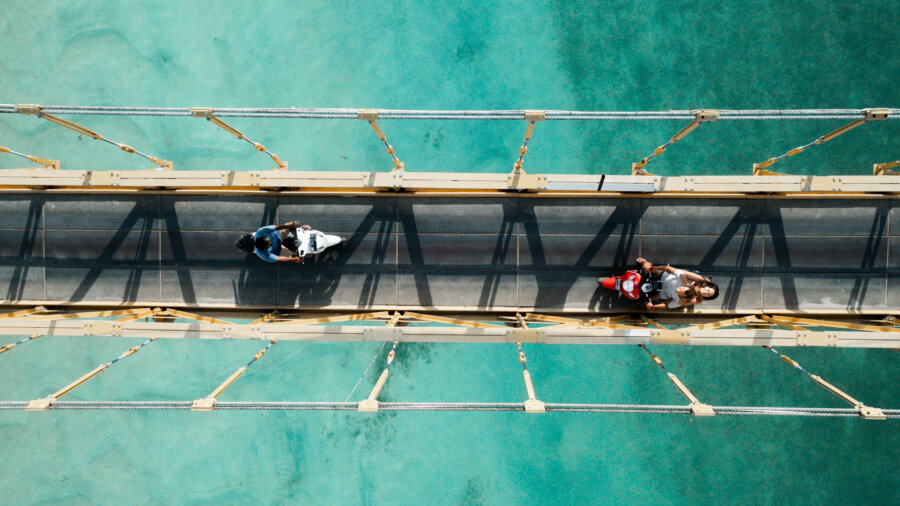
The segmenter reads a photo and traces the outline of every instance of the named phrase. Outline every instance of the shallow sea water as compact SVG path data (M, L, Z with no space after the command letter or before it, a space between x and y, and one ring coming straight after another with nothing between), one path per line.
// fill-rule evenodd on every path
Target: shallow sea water
M647 110L706 108L900 107L897 91L900 4L891 1L833 2L728 1L706 7L692 2L514 2L433 7L414 2L230 3L5 2L0 11L0 102L78 105L369 107L417 109L524 109ZM898 423L846 419L647 415L482 413L176 412L60 411L39 413L0 413L0 503L382 503L499 504L551 501L565 503L891 503L900 500ZM72 400L188 400L204 396L262 346L256 342L194 342L157 341L66 396ZM538 397L547 402L684 403L663 374L635 347L525 346ZM403 344L381 400L520 402L525 396L514 346ZM654 350L700 399L711 404L843 407L842 403L761 348L713 349L666 347ZM344 400L380 345L281 342L223 395L222 400ZM524 166L531 172L622 174L683 126L680 122L602 123L539 123ZM839 122L723 122L705 125L650 163L661 174L748 174L752 164L805 143L843 124ZM510 171L525 128L518 122L384 122L382 126L409 171ZM174 162L177 169L271 169L272 161L213 126L188 118L72 117L107 137ZM366 124L356 121L234 119L231 123L301 170L389 170L391 162ZM42 397L139 342L118 339L45 337L0 356L0 400L27 400ZM0 145L62 162L64 169L149 169L145 160L28 116L1 116ZM790 349L790 357L872 406L898 408L897 351ZM869 174L873 163L897 159L900 121L868 124L772 168L789 173ZM351 399L363 399L379 374L386 348ZM0 168L22 167L19 159L4 156Z

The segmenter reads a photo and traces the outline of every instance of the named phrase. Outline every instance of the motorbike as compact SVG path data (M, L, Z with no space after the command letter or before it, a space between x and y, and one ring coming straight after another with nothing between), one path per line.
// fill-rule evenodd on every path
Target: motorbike
M329 235L317 230L298 228L296 237L291 233L285 239L284 244L287 248L297 252L299 257L303 258L309 255L315 255L323 252L327 249L345 242L345 239L335 235Z
M660 277L639 267L639 268L627 271L621 275L598 279L598 283L605 288L618 293L620 297L624 295L628 299L638 302L651 302L658 297L659 293L662 288Z
M320 231L312 229L306 229L301 227L296 230L296 236L293 232L287 234L282 243L285 248L295 253L302 259L309 255L315 255L323 252L327 249L345 242L347 240L335 235L326 234ZM253 234L248 233L242 235L235 243L236 247L248 253L254 253L254 245Z

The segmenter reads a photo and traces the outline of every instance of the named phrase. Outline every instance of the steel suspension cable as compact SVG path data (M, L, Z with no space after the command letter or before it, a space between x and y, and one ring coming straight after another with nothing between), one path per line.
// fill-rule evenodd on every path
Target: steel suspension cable
M755 110L720 110L719 120L802 120L855 119L866 113L866 109L807 109ZM526 110L424 110L376 109L379 119L464 120L522 120ZM252 117L330 119L358 119L359 112L365 109L349 108L214 108L217 117ZM694 120L696 111L691 110L649 111L590 111L546 110L546 120ZM113 116L191 116L191 107L144 107L41 105L41 111L50 114L108 115ZM0 104L0 113L17 113L16 104ZM888 119L900 119L900 109L886 109L891 113Z
M712 406L717 415L758 416L848 417L858 417L858 412L851 408L766 407L724 406ZM691 414L691 406L666 405L611 404L546 403L545 407L548 412L631 413L674 414ZM398 411L525 411L524 403L430 402L384 402L379 405L379 410ZM191 410L191 401L58 401L53 404L53 409L92 410ZM354 402L223 402L216 404L216 410L300 410L323 411L356 411L358 404ZM23 410L28 403L24 401L0 401L0 410ZM900 409L884 409L885 417L891 419L900 419Z

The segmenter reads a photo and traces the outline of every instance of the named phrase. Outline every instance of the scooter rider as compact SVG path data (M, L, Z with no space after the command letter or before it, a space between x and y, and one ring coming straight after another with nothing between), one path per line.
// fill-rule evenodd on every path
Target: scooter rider
M260 259L271 263L280 262L303 263L303 258L297 255L297 250L299 243L297 237L297 229L301 227L296 220L280 225L270 225L259 228L253 236L254 242L254 252ZM290 254L286 256L281 255L283 246ZM303 225L302 228L308 230L312 228L308 225Z
M659 297L659 302L646 302L645 306L649 310L684 307L715 299L719 293L719 287L709 279L695 273L668 266L654 266L644 258L638 258L637 262L647 271L660 276L661 286Z

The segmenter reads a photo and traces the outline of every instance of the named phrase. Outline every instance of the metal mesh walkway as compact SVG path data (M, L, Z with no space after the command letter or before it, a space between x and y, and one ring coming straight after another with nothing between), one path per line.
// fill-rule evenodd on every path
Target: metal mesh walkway
M900 262L896 259L900 238L896 200L886 196L854 199L748 198L679 199L643 197L557 198L516 195L493 197L434 197L402 195L327 196L124 194L7 193L0 195L0 287L6 303L36 304L71 303L324 309L431 308L451 310L620 311L631 306L597 288L596 277L619 272L639 256L711 275L721 288L721 297L697 307L697 311L738 311L783 310L894 313L900 294ZM294 220L349 238L348 244L305 265L273 266L237 250L233 244L238 235L263 225Z

